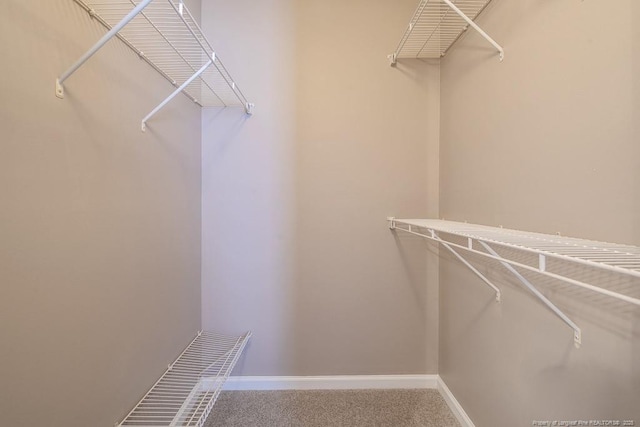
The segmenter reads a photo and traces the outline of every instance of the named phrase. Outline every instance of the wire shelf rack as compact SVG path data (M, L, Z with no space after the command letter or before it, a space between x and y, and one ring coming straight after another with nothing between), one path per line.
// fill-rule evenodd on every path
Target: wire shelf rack
M249 115L254 106L247 99L223 64L191 13L181 0L72 0L79 5L94 19L110 31L66 72L59 77L56 83L56 93L61 99L64 95L63 83L69 77L107 42L113 37L117 37L149 64L175 87L174 92L142 120L143 131L147 121L174 97L181 92L200 106L209 107L243 107Z
M640 247L508 229L442 220L418 219L402 219L388 218L391 229L421 236L442 245L496 292L496 301L502 300L500 290L468 261L463 254L470 253L498 261L537 297L574 330L574 339L578 347L581 342L580 328L540 292L536 288L521 272L532 272L635 305L640 307L640 289L636 285L625 292L609 289L589 283L582 278L566 273L566 265L583 269L608 272L640 279Z
M239 337L228 336L210 332L201 331L191 343L142 399L118 426L159 427L163 426L178 427L202 427L214 404L225 382L236 363L251 335L250 331Z
M393 65L400 58L442 58L470 26L477 30L483 37L497 49L502 61L504 54L502 47L498 44L474 22L479 15L487 6L491 0L421 0L408 26L395 51L389 58Z

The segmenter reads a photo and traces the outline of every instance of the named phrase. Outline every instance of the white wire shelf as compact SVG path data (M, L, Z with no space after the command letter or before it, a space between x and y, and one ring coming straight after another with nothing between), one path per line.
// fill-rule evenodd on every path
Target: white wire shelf
M574 330L574 339L577 347L581 342L581 333L580 328L540 292L519 271L531 272L545 276L635 305L640 306L640 289L636 286L626 293L594 285L573 274L567 274L567 265L581 269L600 270L640 279L640 247L600 242L596 241L464 223L441 220L388 218L391 229L417 235L439 243L475 273L484 282L496 292L496 301L502 300L499 288L478 271L462 254L470 253L498 261L537 297Z
M394 53L388 57L393 65L399 58L442 58L470 26L479 32L498 51L501 62L504 56L504 51L502 47L477 25L474 21L492 0L421 0L407 28Z
M176 427L202 427L214 404L226 380L231 372L251 335L250 331L239 337L227 336L211 332L199 332L197 336L142 399L118 426L157 427L165 426Z
M146 122L172 99L181 92L200 106L209 107L243 107L249 115L253 107L233 79L225 67L182 0L73 0L85 10L93 18L110 31L63 74L56 80L56 95L61 98L65 97L63 83L110 39L117 37L149 64L175 87L174 91L142 120L142 130L145 130Z

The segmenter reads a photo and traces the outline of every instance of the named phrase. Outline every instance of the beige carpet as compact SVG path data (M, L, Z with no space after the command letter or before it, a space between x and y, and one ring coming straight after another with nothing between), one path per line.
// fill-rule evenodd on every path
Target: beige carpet
M434 427L459 427L458 423L437 390L351 390L323 391L230 391L221 393L204 427L317 427L324 426L359 427L415 427L419 426Z

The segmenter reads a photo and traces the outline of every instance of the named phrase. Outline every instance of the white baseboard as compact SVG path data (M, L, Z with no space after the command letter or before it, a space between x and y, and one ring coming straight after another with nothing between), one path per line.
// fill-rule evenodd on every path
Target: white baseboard
M224 386L223 390L232 390L236 391L245 390L335 390L360 389L437 389L462 427L475 427L473 423L455 397L439 375L381 375L363 376L357 375L355 376L303 376L299 377L291 376L237 376L229 377ZM217 384L211 383L212 389ZM206 380L202 385L207 387Z
M472 421L446 384L439 375L437 381L437 387L440 393L454 415L462 427L475 427Z
M357 389L436 389L438 385L438 375L381 375L363 376L357 375L355 376L304 376L300 377L278 376L256 376L230 377L225 384L224 390L334 390Z

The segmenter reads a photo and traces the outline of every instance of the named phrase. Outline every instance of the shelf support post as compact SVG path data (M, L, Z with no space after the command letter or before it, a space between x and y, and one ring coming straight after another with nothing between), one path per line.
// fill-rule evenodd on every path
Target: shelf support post
M163 101L146 116L142 119L141 126L141 130L144 132L146 129L146 122L176 96L181 92L198 77L213 63L213 59L211 59L197 71L188 79L181 85L176 89Z
M496 48L499 53L499 57L501 62L503 61L504 57L504 49L492 38L484 31L471 19L463 12L450 0L442 0L464 20L480 34L484 38L491 44Z
M143 10L143 9L150 4L152 0L143 0L132 10L116 25L106 34L88 51L70 67L67 71L60 75L56 81L56 96L61 99L64 98L64 90L63 83L68 78L78 69L101 48L110 40L125 26Z
M479 239L479 243L526 287L560 318L574 330L574 341L576 348L579 348L581 344L581 329L555 305L548 299L523 276L511 265L505 261L503 261L501 256L492 248L488 244Z

